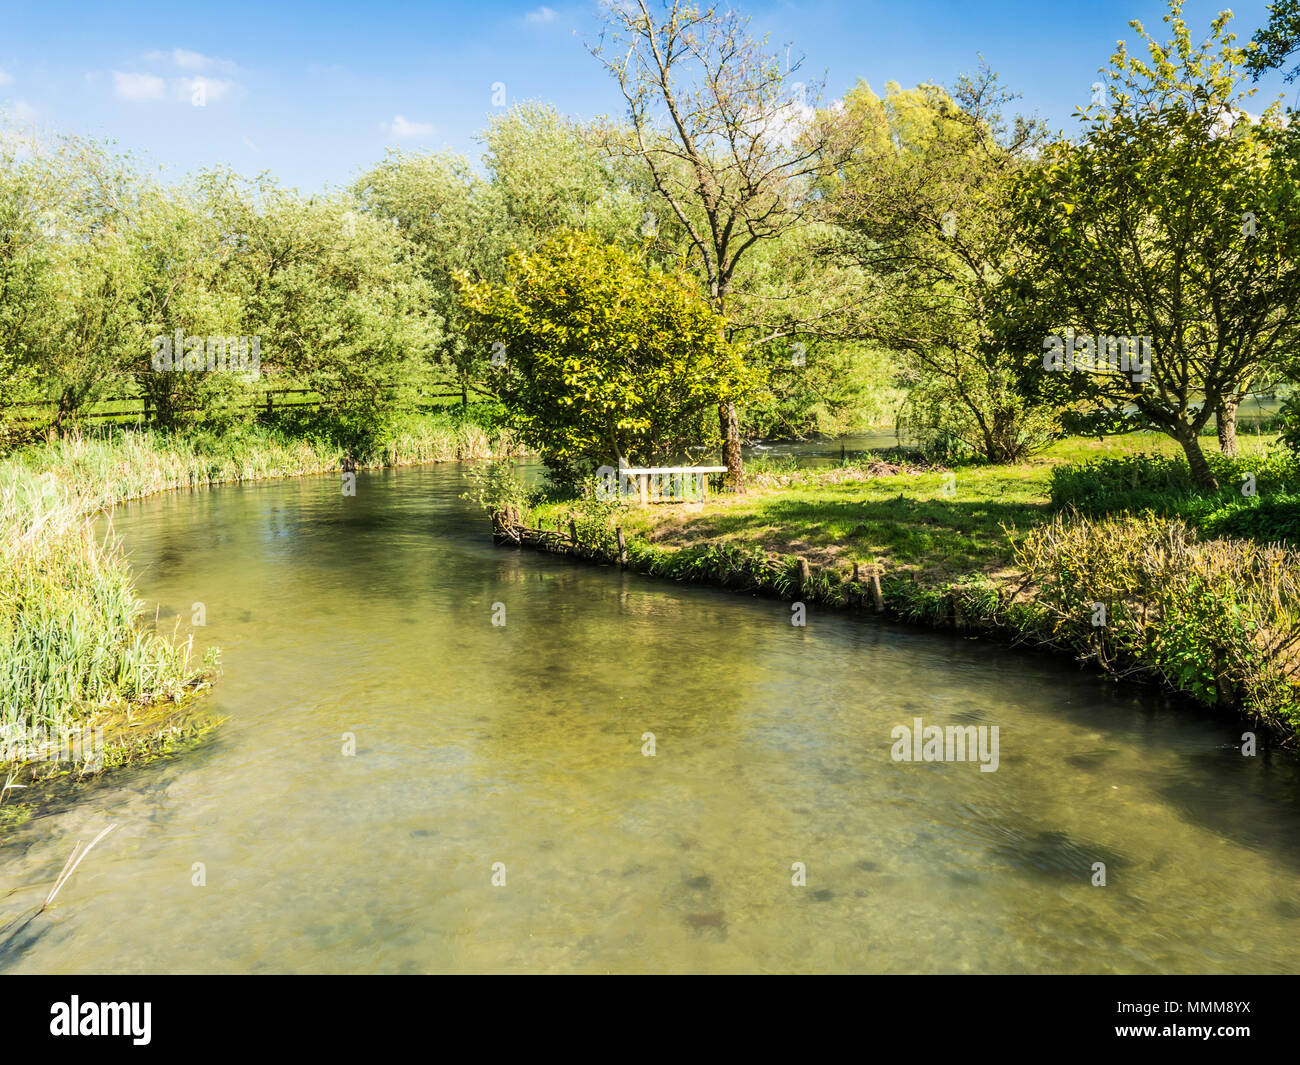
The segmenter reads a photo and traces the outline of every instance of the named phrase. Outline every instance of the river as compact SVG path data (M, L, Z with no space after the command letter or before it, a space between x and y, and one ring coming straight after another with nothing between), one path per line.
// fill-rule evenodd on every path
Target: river
M805 627L792 626L790 605L492 546L485 519L463 500L465 466L446 465L360 473L351 498L334 475L175 493L119 507L112 518L138 576L138 591L167 627L205 605L199 641L223 647L223 672L210 701L228 719L208 746L159 766L115 775L73 808L33 819L0 847L0 919L38 908L76 841L119 825L89 854L52 905L0 952L0 968L10 973L259 972L1300 972L1300 771L1292 756L1239 754L1241 727L1132 688L1118 688L1064 662L961 637L810 609ZM999 727L998 770L967 762L895 762L891 729L913 723Z

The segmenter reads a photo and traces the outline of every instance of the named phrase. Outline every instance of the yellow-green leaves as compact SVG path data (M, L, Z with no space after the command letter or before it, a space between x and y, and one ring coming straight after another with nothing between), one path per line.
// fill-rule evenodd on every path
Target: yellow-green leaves
M722 321L684 279L646 269L635 257L586 233L566 231L540 245L531 256L512 256L504 284L462 283L462 301L471 318L471 342L488 350L495 342L504 345L505 358L498 370L497 390L522 435L552 463L600 466L680 457L688 447L709 443L718 404L741 396L748 380L740 359L724 339Z

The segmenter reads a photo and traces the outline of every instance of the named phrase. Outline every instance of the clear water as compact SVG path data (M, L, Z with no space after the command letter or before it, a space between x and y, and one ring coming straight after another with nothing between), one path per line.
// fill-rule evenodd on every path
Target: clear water
M0 923L37 909L73 847L112 821L120 825L86 858L48 912L1 939L0 968L8 972L837 971L908 972L1300 972L1300 773L1290 756L1241 757L1238 726L1100 681L1061 662L962 638L811 610L806 628L792 627L790 606L491 546L485 519L463 501L462 466L361 473L352 499L333 476L173 494L118 508L114 516L147 600L168 627L202 601L208 619L198 638L224 648L224 671L211 701L229 719L212 745L168 764L115 777L71 810L36 818L0 846ZM1001 765L893 762L891 729L920 715L927 724L998 725ZM1107 886L1092 886L1093 862L1106 863ZM794 862L806 865L806 886L792 885ZM645 732L655 733L656 756L641 754ZM207 886L193 886L194 863L204 863ZM505 863L505 886L493 886L493 863ZM492 626L494 603L505 604L505 626Z

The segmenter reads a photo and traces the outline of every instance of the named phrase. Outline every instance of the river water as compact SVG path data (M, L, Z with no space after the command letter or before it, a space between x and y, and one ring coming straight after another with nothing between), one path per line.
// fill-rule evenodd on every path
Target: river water
M120 507L112 517L138 575L138 590L167 626L205 605L199 642L221 645L225 664L211 704L229 718L209 746L158 767L116 775L72 809L34 819L0 847L0 922L38 908L75 843L116 822L44 913L9 938L0 959L5 972L844 971L900 972L1300 972L1300 772L1290 756L1239 754L1240 727L1133 689L1119 690L1069 664L980 642L810 609L804 628L791 625L791 605L662 581L491 545L486 520L463 500L465 466L362 472L349 498L335 475L176 493ZM998 770L967 762L895 762L891 730L919 718L927 724L999 727Z

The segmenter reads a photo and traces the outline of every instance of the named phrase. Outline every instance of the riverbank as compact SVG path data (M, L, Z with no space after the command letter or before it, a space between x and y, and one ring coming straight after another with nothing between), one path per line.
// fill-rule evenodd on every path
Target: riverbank
M326 441L296 438L270 428L249 427L227 435L118 430L62 436L15 452L0 462L0 788L0 809L4 820L21 819L30 809L114 767L151 761L201 742L216 726L202 702L219 668L219 653L193 654L193 634L162 630L142 612L121 547L112 533L102 536L94 528L96 515L121 502L181 488L429 462L504 457L516 453L511 438L468 420L439 414L408 417L386 438L358 456Z
M1177 514L1115 512L1089 517L1053 506L1052 493L1062 470L1135 453L1168 454L1173 443L1147 433L1121 438L1064 441L1027 463L998 467L921 468L899 456L819 470L756 470L744 496L717 496L702 504L641 507L597 502L519 506L496 519L497 539L561 551L673 579L701 582L839 609L865 610L911 623L960 630L1055 650L1117 678L1150 682L1199 703L1222 709L1288 746L1300 741L1300 555L1288 547L1205 536ZM1272 438L1243 438L1240 464L1265 466Z

